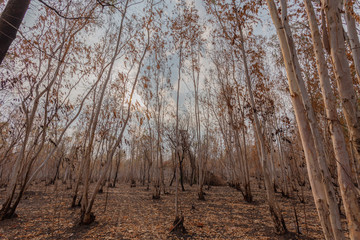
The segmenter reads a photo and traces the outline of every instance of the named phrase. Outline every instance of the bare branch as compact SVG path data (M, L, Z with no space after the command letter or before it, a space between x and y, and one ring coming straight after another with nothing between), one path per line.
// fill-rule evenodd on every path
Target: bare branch
M83 16L77 17L69 17L65 16L56 9L53 7L52 7L48 4L42 0L37 0L45 6L53 11L59 16L62 18L69 20L73 20L86 19L91 19L91 17L89 16L81 17Z

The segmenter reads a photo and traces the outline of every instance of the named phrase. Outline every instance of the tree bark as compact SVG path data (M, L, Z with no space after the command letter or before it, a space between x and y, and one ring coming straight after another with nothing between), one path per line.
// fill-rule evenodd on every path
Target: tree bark
M305 2L310 24L314 46L314 51L316 55L318 68L326 111L327 117L329 120L330 131L334 149L336 159L339 185L342 199L347 219L350 236L351 239L360 239L360 210L356 194L356 190L351 178L350 158L346 147L346 143L343 135L342 128L338 119L335 98L332 91L323 50L321 46L321 40L312 4L310 0L305 0ZM334 51L336 46L334 40L331 40L330 46L333 59L335 64L335 68L339 66L337 55ZM336 8L335 2L328 2L328 11L331 11L333 15L326 13L329 18L329 24L330 22L331 16L336 18L336 11L332 12L331 9ZM330 31L330 39L335 37L331 31L333 27Z
M345 18L347 25L348 36L354 63L358 79L359 83L360 81L360 44L355 20L351 14L351 10L352 6L350 5L351 1L352 0L344 0L345 8Z
M357 103L357 99L354 88L350 72L349 62L347 60L343 26L342 25L340 9L340 1L334 0L322 0L322 6L325 12L330 44L330 52L339 93L347 126L349 131L351 141L354 148L357 163L360 163L360 114Z
M288 25L287 9L287 5L285 0L281 0L282 20L284 28L285 35L291 56L292 64L293 69L295 73L295 80L299 88L301 94L301 98L305 108L307 117L313 137L319 166L321 175L324 180L323 184L325 189L326 198L329 205L330 216L330 220L333 228L334 235L336 239L340 239L344 238L341 225L340 219L340 215L339 210L337 205L337 201L334 188L332 184L332 180L328 165L327 164L324 142L318 126L316 117L308 94L306 88L304 81L302 77L300 65L297 56L289 24Z
M289 31L288 26L284 25L286 18L286 5L282 0L282 5L283 23L278 14L277 8L273 0L267 0L268 7L278 35L286 69L291 98L294 109L307 164L310 183L323 230L326 239L343 239L344 237L342 232L339 213L336 204L333 189L331 192L331 186L327 179L327 169L324 160L323 147L321 144L321 138L319 138L318 130L311 111L307 111L312 107L304 99L305 94L304 90L303 81L299 73L299 65L296 58L294 47L292 43L291 35L285 30Z
M15 38L19 28L22 22L26 12L28 9L31 0L9 0L4 10L1 15L0 20L0 66L11 44Z

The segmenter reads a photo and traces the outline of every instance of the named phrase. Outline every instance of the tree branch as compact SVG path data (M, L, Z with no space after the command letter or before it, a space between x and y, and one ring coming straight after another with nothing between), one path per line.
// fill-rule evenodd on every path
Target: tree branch
M88 16L82 17L83 16L77 17L69 17L65 16L56 9L53 7L52 7L48 4L42 0L37 0L41 3L48 8L55 12L56 14L62 18L69 20L75 20L84 19L88 19L92 18ZM99 3L99 0L98 1Z

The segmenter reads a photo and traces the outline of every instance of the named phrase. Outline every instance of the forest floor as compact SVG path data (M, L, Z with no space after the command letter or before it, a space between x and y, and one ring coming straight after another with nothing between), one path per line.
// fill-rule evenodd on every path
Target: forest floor
M197 186L185 186L186 192L180 192L181 204L181 211L185 219L183 223L188 233L182 237L169 233L174 219L174 188L170 189L170 194L162 195L160 200L152 200L152 191L143 186L139 186L132 188L127 184L121 184L113 188L104 188L104 193L97 196L93 210L96 217L95 222L88 226L81 226L77 224L80 212L80 208L70 208L72 190L68 190L60 181L54 185L46 186L42 183L30 187L20 204L17 210L18 217L0 222L0 239L179 239L293 239L323 239L321 229L312 198L310 190L305 191L305 204L300 203L298 199L281 198L281 194L277 194L277 199L283 211L286 224L290 234L281 237L275 234L266 201L265 191L253 185L254 203L249 204L244 201L240 192L230 187L212 187L206 191L205 201L197 200ZM295 207L301 234L296 234ZM2 202L5 194L4 189L0 189L0 202Z

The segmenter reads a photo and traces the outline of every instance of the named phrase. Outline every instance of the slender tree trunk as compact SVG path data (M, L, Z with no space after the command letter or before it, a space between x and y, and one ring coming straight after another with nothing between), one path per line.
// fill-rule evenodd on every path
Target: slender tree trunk
M117 181L118 176L119 168L121 161L121 150L118 154L118 158L116 162L115 176L114 177L112 187L114 187L114 189Z
M186 153L182 152L181 154L181 158L180 159L182 160L179 160L179 166L180 178L180 182L182 190L183 191L185 191L184 184L184 173L183 168L184 154Z
M160 160L161 150L161 136L160 123L161 109L161 105L159 97L159 87L160 81L158 77L156 77L156 109L155 114L156 120L155 118L157 136L156 143L156 165L154 169L154 174L152 175L155 175L154 188L153 199L159 199L160 197L161 191L162 185L161 187L162 180L162 176L161 172L162 170L160 166L161 166Z
M238 23L240 33L241 49L243 62L245 70L246 83L253 115L254 119L255 131L260 144L261 160L263 171L269 208L272 219L274 223L275 229L278 234L283 234L287 233L287 229L279 206L275 198L275 195L272 187L271 180L271 176L269 167L269 163L268 154L265 144L265 138L264 138L258 117L254 98L252 90L251 81L247 63L246 53L245 49L244 44L243 34L241 25Z
M198 200L205 200L203 189L205 171L204 168L204 158L203 147L201 137L200 111L199 106L199 85L200 81L199 80L200 68L199 63L200 65L200 51L201 50L197 49L198 53L194 54L193 46L191 47L192 65L191 69L192 73L192 77L194 89L194 97L195 95L194 104L195 126L196 137L195 152L196 159L198 163ZM194 169L193 167L195 160L190 159L192 167L191 177L190 182L192 183L193 179ZM190 145L188 150L190 154ZM196 61L194 55L196 55Z
M248 160L247 154L246 139L245 127L242 128L242 133L244 149L243 151L244 156L243 156L245 175L245 184L244 188L246 199L244 199L248 202L252 202L253 200L253 198L251 188L250 176Z
M165 185L164 167L163 160L163 156L162 151L160 148L160 181L161 187L162 189L164 194L166 194L167 193ZM161 148L161 146L159 147Z
M281 140L281 130L280 132L279 129L276 116L274 116L275 127L275 131L279 131L278 133L275 133L276 138L277 138L278 145L278 149L279 155L278 153L280 163L281 171L282 184L281 189L282 187L282 192L283 196L289 197L290 196L288 179L287 177L289 176L288 173L289 169L285 156L283 149L283 146Z
M181 159L184 156L180 156L180 143L179 122L179 108L180 86L181 79L182 61L182 41L180 44L179 54L178 81L177 95L176 110L176 125L175 132L176 130L175 155L175 172L176 182L175 203L175 219L173 225L173 230L175 231L184 229L183 224L184 219L182 215L179 211L179 180L181 168Z

